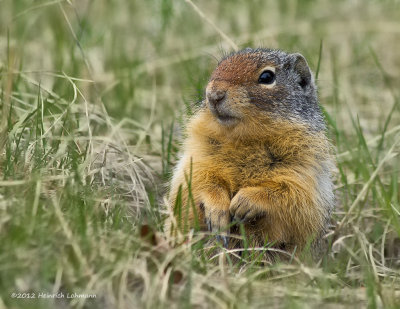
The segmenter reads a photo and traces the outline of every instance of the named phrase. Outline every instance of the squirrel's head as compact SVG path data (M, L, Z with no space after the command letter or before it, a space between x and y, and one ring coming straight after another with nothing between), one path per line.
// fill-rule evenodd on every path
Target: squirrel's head
M248 48L232 54L221 60L212 75L206 89L205 107L211 112L215 121L221 126L233 131L237 127L244 128L249 125L253 126L271 124L277 124L284 119L286 122L304 125L314 130L320 131L325 128L324 122L319 107L314 79L306 60L302 55L297 53L289 54L277 50L263 49L252 49Z

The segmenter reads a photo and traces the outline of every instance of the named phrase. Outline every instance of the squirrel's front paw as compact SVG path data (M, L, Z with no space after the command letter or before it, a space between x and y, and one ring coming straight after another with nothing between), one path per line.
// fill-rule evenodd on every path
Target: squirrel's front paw
M228 209L225 210L217 209L204 205L205 222L209 231L214 233L215 232L217 233L216 236L217 241L221 242L226 249L228 246L228 239L227 234L229 234L230 215ZM225 232L226 235L222 235L218 234L220 232Z
M207 228L210 232L216 233L217 240L221 241L226 248L228 242L227 240L227 236L223 236L217 233L222 232L226 234L229 234L230 216L229 210L230 202L229 196L226 191L219 189L221 190L211 190L202 194L201 195L201 207L204 212L205 223Z
M213 232L224 231L229 226L230 220L229 210L217 209L214 207L210 207L210 205L203 204L204 209L205 221L208 230Z
M265 216L266 212L254 199L252 195L252 191L247 192L247 189L241 189L234 197L231 202L229 211L231 216L233 217L234 221L245 223L252 223Z

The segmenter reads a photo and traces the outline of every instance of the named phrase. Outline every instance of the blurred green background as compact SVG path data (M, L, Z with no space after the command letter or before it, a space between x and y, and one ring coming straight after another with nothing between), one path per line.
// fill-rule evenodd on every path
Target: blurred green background
M400 0L308 0L196 1L62 0L58 1L0 0L0 99L1 107L0 142L0 308L130 308L201 307L241 308L273 306L278 308L339 307L399 308L400 300L400 207L399 154L400 130ZM209 76L221 57L232 50L231 40L240 48L261 46L303 53L315 73L318 69L317 83L338 165L335 181L337 205L332 221L342 227L329 237L333 247L320 264L312 265L300 262L262 266L253 255L237 265L228 265L217 255L210 259L207 254L208 249L196 234L184 245L173 249L158 240L164 237L162 226L165 215L163 198L170 173L180 150L181 127L194 105L200 101ZM17 299L10 296L12 292L96 293L97 299ZM142 238L148 233L157 235L155 243Z

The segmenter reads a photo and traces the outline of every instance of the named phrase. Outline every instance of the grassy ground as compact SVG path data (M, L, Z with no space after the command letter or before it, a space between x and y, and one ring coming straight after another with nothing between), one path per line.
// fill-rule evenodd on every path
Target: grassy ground
M140 1L71 0L63 1L2 0L0 6L0 308L158 308L181 307L264 308L270 305L280 308L320 307L327 308L349 307L396 308L400 307L400 190L398 153L400 149L400 2L396 0L334 1L325 0L245 1L194 1L199 11L189 2L164 0ZM224 51L234 47L263 46L304 53L314 71L319 67L318 82L321 102L325 109L331 138L336 147L338 170L335 181L337 202L334 220L338 224L333 235L331 252L317 265L308 265L296 260L291 263L259 266L250 254L241 264L228 265L222 255L205 258L206 249L199 235L192 235L191 240L178 248L169 248L163 239L162 224L162 193L179 149L179 125L191 106L200 99L209 74ZM39 298L39 293L64 293L59 299ZM96 298L67 298L68 293L96 295Z

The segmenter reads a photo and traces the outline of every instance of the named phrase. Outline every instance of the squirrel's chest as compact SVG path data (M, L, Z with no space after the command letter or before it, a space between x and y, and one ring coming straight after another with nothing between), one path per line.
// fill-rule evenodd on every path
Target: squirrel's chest
M221 168L221 173L225 173L229 177L233 177L235 182L240 182L249 185L254 185L261 181L263 181L277 165L282 164L282 160L274 154L269 146L261 143L246 145L242 145L220 144L215 142L211 144L209 155L210 155L211 163L217 165Z

